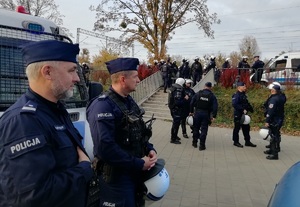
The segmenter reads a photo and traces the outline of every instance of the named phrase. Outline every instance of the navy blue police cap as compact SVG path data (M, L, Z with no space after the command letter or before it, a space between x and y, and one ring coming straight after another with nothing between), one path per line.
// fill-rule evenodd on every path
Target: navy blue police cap
M207 82L206 81L205 86L211 88L212 87L212 83L211 82Z
M239 82L238 81L237 86L245 86L245 83L243 82Z
M127 71L134 70L136 71L139 64L139 59L135 58L119 58L106 62L106 64L107 68L110 74L113 74L122 71Z
M274 85L271 87L277 91L280 91L280 86L276 85Z
M21 48L23 49L21 49L26 66L32 63L46 61L63 61L77 63L77 56L79 52L79 45L55 40L45 40L43 41L32 42L22 45Z

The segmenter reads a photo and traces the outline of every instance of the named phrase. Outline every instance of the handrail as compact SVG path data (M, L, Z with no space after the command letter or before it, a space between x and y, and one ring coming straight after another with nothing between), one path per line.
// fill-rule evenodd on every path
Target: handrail
M210 82L214 85L215 84L214 75L214 70L212 69L201 79L202 80L198 82L193 88L193 89L196 93L204 88L206 82Z
M133 97L133 98L138 104L139 105L143 103L145 101L157 91L163 84L162 76L160 71L158 71L140 82L137 86L135 91L129 94Z

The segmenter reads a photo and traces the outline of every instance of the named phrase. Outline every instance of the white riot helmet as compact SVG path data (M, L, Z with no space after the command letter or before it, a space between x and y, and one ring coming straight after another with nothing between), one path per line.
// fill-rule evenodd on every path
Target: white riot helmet
M192 127L193 125L193 116L189 115L186 119L186 123L190 126Z
M185 79L181 78L177 78L175 82L177 84L181 86L183 86L184 82L185 84Z
M240 123L244 125L250 124L251 119L250 116L243 114L241 118L241 119Z
M271 82L273 83L269 84L267 88L270 89L272 89L274 85L276 85L280 87L281 90L281 84L278 82Z
M144 178L144 184L147 189L147 193L146 194L145 199L149 200L156 201L160 200L165 194L169 187L170 181L169 175L166 169L164 168L165 164L165 160L161 159L158 159L154 167L152 167L149 171L145 171Z
M259 135L264 139L266 140L268 138L269 134L269 128L267 127L262 127L259 131Z
M191 87L193 82L191 79L185 79L185 83L187 84L191 84Z

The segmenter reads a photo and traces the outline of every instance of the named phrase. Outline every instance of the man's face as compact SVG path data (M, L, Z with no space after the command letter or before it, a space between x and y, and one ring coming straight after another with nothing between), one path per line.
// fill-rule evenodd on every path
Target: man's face
M51 89L54 96L59 100L63 99L67 99L73 96L73 92L74 84L80 81L77 72L77 66L75 63L69 62L59 62L58 64L53 67L52 74L52 82Z
M124 80L125 84L125 88L128 93L133 92L131 91L135 91L136 87L140 81L139 77L138 76L138 72L136 71L131 71L125 78Z
M246 90L246 86L245 85L243 86L238 86L238 90L241 92L245 92Z

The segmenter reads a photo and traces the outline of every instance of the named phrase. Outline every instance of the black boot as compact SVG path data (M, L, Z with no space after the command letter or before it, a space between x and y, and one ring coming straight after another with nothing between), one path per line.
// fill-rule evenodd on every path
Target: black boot
M177 144L181 144L181 142L179 140L175 139L171 139L170 143Z
M270 144L270 152L273 153L269 155L265 158L271 160L276 160L280 159L278 157L278 153L276 149L276 145L277 145L275 141L271 141Z
M249 141L246 141L245 144L245 146L251 147L255 147L258 146Z
M264 151L264 154L272 154L272 152L269 148L269 150Z
M184 138L189 138L187 134L185 132L183 135Z
M193 139L192 146L195 148L197 148L197 141L194 141Z
M265 146L266 148L270 148L270 144Z
M199 150L202 151L206 149L206 146L204 144L200 144Z

